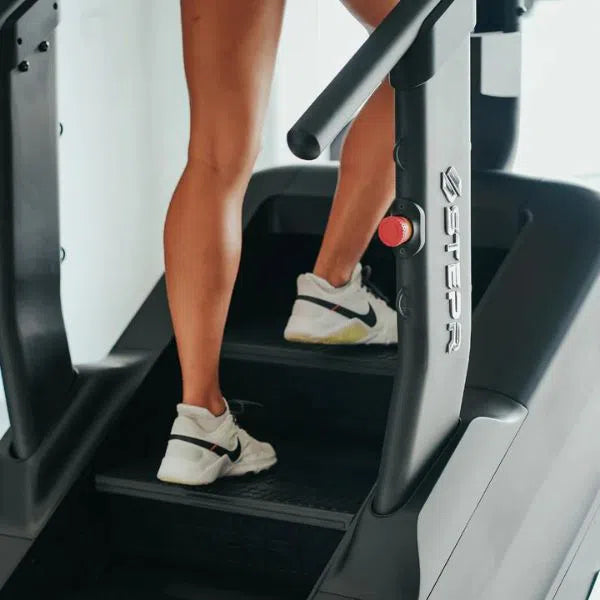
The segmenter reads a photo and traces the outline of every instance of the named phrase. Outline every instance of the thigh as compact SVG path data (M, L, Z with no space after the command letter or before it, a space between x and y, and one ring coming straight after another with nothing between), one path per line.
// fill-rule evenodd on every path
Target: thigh
M181 0L184 60L190 99L191 125L190 152L201 154L205 159L222 162L235 152L245 152L257 145L268 99L280 32L285 0Z
M343 3L354 16L369 30L371 30L378 26L387 14L397 5L399 0L342 0Z

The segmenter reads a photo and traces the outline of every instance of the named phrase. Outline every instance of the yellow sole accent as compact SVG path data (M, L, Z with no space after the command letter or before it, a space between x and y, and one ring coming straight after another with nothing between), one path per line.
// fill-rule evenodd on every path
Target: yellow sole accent
M363 323L354 323L339 331L331 335L322 337L305 335L291 335L286 337L287 341L293 342L319 344L331 345L356 344L362 342L368 337L369 331Z

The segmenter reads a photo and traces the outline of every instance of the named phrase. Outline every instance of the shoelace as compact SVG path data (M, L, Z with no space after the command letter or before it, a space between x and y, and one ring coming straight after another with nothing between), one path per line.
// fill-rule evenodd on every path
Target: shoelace
M369 265L365 265L362 269L361 274L361 284L367 291L367 292L373 296L377 299L389 305L390 302L388 297L375 285L371 279L372 271L371 267Z
M239 424L238 416L230 411L231 419L232 417L233 426L230 431L230 441L232 442L237 439L242 443L242 447L245 444L243 436L247 433L245 429Z

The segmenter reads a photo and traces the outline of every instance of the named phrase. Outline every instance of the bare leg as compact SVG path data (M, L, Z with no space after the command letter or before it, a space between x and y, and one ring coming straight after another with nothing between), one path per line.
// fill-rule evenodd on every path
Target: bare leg
M341 157L340 176L331 213L319 255L313 272L335 286L341 286L349 280L356 265L359 261L381 220L394 198L394 165L393 161L394 131L394 96L392 88L386 80L372 97L355 120L344 143ZM375 27L397 5L398 0L343 0L350 11L369 28Z
M206 408L219 415L224 409L218 374L219 358L225 321L239 262L241 242L241 205L259 147L261 130L271 83L285 0L181 0L185 66L190 99L191 125L188 161L168 211L164 236L167 290L183 376L183 402Z

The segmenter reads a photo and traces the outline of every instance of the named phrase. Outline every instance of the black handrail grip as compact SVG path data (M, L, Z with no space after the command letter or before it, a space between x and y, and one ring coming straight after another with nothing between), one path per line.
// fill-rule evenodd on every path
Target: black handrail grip
M363 104L374 92L411 46L427 18L441 0L401 0L370 36L340 72L301 117L288 133L288 144L292 152L300 158L310 160L317 158L350 121Z

